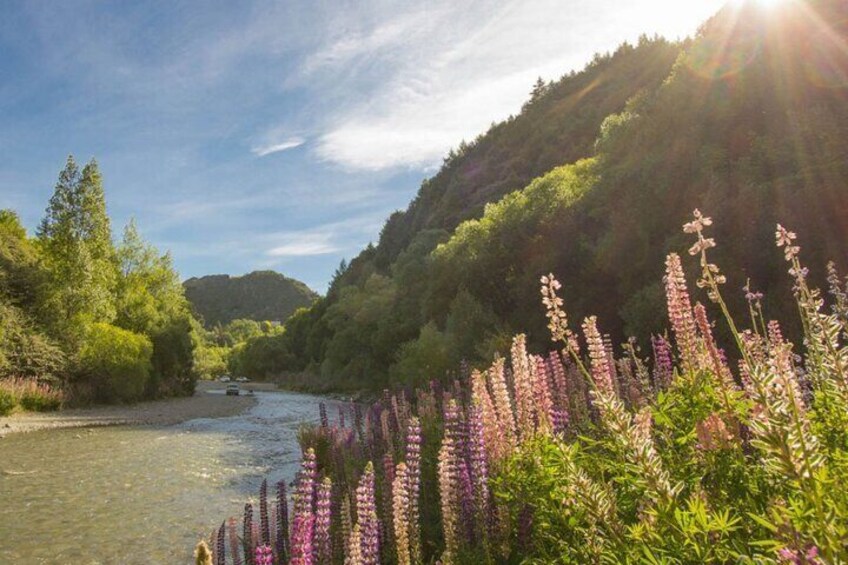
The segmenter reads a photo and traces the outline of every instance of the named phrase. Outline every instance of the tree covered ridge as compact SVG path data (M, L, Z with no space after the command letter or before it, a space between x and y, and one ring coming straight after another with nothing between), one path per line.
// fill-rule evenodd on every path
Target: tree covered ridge
M210 327L216 324L226 324L237 319L248 319L258 321L286 321L298 308L307 307L319 296L305 284L273 271L255 271L242 276L212 275L189 279L184 282L185 293L195 312L204 323Z
M785 267L761 250L771 240L770 226L779 221L808 234L812 271L822 273L827 258L845 268L848 207L846 145L848 134L846 27L848 7L833 0L794 2L767 9L754 2L728 6L703 25L695 39L679 44L644 39L609 56L598 56L586 69L551 86L538 84L521 114L453 153L436 176L425 183L409 210L389 217L379 242L339 268L326 298L291 318L273 346L256 350L285 352L286 370L312 373L305 381L317 387L379 387L397 381L413 384L457 368L461 360L479 364L506 345L510 334L526 328L531 347L545 343L545 321L536 308L531 283L543 272L560 271L571 309L579 316L598 313L613 336L659 334L666 326L658 268L665 254L681 244L677 227L696 206L726 218L716 236L731 243L716 254L731 274L729 300L733 307L744 306L743 286L748 282L767 292L769 307L778 317L790 318L789 285L779 276ZM569 112L548 115L538 109L556 106L554 94L591 83L601 73L621 73L630 68L629 79L616 83L621 102L596 121L578 119L598 111L589 94ZM559 162L539 161L546 170L514 166L518 155L549 155L550 137L530 134L536 131L564 132L564 140L576 140ZM540 176L540 180L523 179L519 185L476 185L468 178L522 178L520 174ZM668 60L659 79L639 83L635 69L650 68ZM495 200L513 190L498 203L479 208L487 193Z

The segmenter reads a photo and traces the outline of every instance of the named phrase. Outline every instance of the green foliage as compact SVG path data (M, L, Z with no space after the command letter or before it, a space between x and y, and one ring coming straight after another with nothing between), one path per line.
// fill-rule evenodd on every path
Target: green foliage
M64 375L67 367L67 358L59 346L51 339L39 331L22 310L6 303L0 297L0 378L8 377L25 377L47 379L57 379Z
M115 315L114 295L117 278L115 252L111 238L111 225L107 215L101 176L94 159L80 172L73 158L69 157L66 167L61 173L38 233L38 239L50 275L45 287L46 295L42 311L57 335L62 335L70 347L81 337L87 324L94 322L111 322Z
M26 378L14 377L12 378L0 378L0 415L8 414L17 406L29 411L36 411L40 412L57 410L61 407L65 399L63 391L37 379L33 378Z
M162 255L140 237L134 222L127 224L121 244L114 248L101 177L95 160L80 170L71 156L62 171L35 241L30 240L15 213L0 210L0 378L10 377L73 385L75 400L122 401L192 393L196 376L192 366L196 331L179 277L168 254ZM48 406L40 396L20 402L39 407Z
M152 368L151 379L147 385L147 398L162 395L190 395L194 393L198 372L193 368L195 346L191 333L191 324L187 316L175 320L151 336L152 346L152 354L151 358Z
M3 387L0 387L0 416L5 416L11 413L17 405L16 399L12 391L8 390Z
M186 296L191 303L194 310L207 327L212 327L218 324L226 324L237 319L246 319L258 321L270 320L282 322L289 318L298 308L309 306L318 296L301 282L272 271L257 271L238 277L232 277L228 275L213 275L185 280L184 284Z
M247 377L253 379L265 379L275 376L288 369L291 363L291 354L288 347L288 342L283 335L274 335L268 336L260 335L249 339L245 342L238 345L233 349L228 364L230 372L235 375Z
M174 268L170 254L160 255L154 247L143 240L137 230L135 222L131 220L126 226L121 244L116 251L120 267L117 292L115 325L139 333L151 335L163 329L178 319L185 318L189 315L189 305L186 299L177 273Z
M202 379L215 379L224 375L228 372L228 360L232 348L210 345L201 342L195 344L193 360L193 368L196 375Z
M451 344L447 336L438 330L435 324L431 322L422 328L418 339L404 343L400 349L397 362L391 367L390 374L393 378L393 382L414 387L425 386L430 379L444 380L449 371L456 368L454 357L451 353Z
M145 391L151 372L151 356L154 348L149 338L105 323L96 323L91 326L86 336L80 352L80 362L89 383L93 385L95 400L103 402L129 402L139 400Z

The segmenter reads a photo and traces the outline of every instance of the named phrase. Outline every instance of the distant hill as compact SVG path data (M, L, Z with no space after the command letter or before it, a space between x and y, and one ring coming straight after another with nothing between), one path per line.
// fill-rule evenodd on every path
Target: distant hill
M242 276L214 275L188 279L184 282L185 294L197 314L207 327L220 323L225 324L235 319L285 321L299 308L308 306L319 296L303 283L273 271L256 271Z

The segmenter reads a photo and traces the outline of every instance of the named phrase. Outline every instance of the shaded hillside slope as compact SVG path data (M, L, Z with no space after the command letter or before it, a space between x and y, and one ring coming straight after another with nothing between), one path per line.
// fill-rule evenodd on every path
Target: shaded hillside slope
M256 271L242 276L214 275L188 279L184 282L185 292L195 311L203 320L205 325L225 324L236 319L249 319L259 321L286 321L298 308L307 307L317 298L317 294L311 290L303 283L272 271Z
M695 39L683 46L662 80L629 91L629 101L598 122L591 141L579 141L569 150L549 151L558 131L574 133L572 119L598 111L587 94L562 121L547 123L536 113L558 89L582 76L566 77L559 85L532 99L521 113L449 159L436 177L425 183L409 210L390 217L377 247L370 246L337 274L327 298L291 321L283 338L291 369L307 369L342 386L382 386L389 381L414 382L443 375L464 360L481 363L506 345L505 336L527 330L533 348L547 348L545 320L538 304L538 277L552 271L562 280L567 307L576 320L595 312L605 333L645 337L666 327L660 284L664 255L670 251L685 252L691 242L679 229L697 207L715 218L714 234L719 244L712 256L728 275L727 294L735 310L743 307L745 281L766 292L766 310L770 316L793 319L789 283L782 256L773 248L776 221L800 233L803 256L821 285L825 260L832 259L844 270L848 256L848 74L848 6L839 1L790 2L767 9L757 2L728 6L704 25ZM487 194L496 199L510 182L470 183L469 170L474 178L503 179L533 174L541 177L486 208L482 217L456 223L479 212ZM588 65L587 74L639 53L657 55L660 43L645 41L637 48L623 47L613 56ZM495 139L511 130L508 154L494 153ZM524 165L527 156L562 155L562 161ZM690 278L695 278L697 265L687 257ZM540 127L551 135L533 134Z

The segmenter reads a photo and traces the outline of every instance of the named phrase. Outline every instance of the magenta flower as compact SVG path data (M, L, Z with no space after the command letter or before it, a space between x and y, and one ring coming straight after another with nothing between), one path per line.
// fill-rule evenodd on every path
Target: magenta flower
M254 554L254 561L255 565L273 565L273 553L271 547L266 544L257 547Z
M316 464L315 453L313 449L308 449L304 456L294 499L294 513L292 525L291 546L291 565L313 565L313 538L315 521L314 508Z
M328 476L318 487L316 499L316 510L314 540L314 554L316 563L330 563L332 558L332 550L330 530L331 520L331 504L332 482Z

